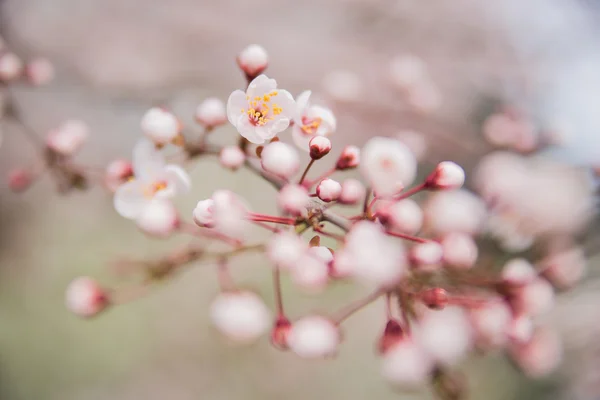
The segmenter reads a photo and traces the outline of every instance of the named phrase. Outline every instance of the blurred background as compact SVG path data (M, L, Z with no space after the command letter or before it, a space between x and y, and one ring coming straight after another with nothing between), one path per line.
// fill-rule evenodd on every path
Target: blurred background
M506 0L494 2L471 0L306 0L201 2L190 0L155 1L139 0L1 0L0 30L8 46L22 57L45 56L56 67L56 79L39 89L23 84L11 85L10 96L19 106L24 120L41 137L66 119L77 118L89 124L92 136L77 159L99 167L120 156L127 158L140 133L139 120L152 105L166 105L182 118L191 135L201 130L193 124L194 108L208 95L223 99L245 83L234 56L249 43L260 43L270 54L269 76L295 95L307 89L336 112L339 127L332 141L338 152L345 143L361 144L374 135L392 136L403 130L417 130L427 149L422 160L424 174L441 160L450 159L462 164L469 174L493 147L482 135L482 122L500 103L517 107L547 131L561 129L561 143L535 153L539 158L559 160L591 180L586 168L600 164L600 56L599 35L600 3L590 0ZM110 311L96 319L82 322L64 309L64 288L73 277L88 274L114 286L122 283L106 266L123 254L150 259L186 239L163 241L146 238L113 210L111 197L99 188L66 196L55 195L53 182L45 178L22 196L0 188L0 399L220 399L431 398L429 391L399 395L381 379L373 345L383 327L385 317L371 307L348 321L343 349L336 361L308 362L270 348L266 340L250 348L233 347L219 337L208 321L208 304L218 290L211 266L192 267L145 298ZM576 233L587 247L588 275L578 287L561 296L549 320L563 337L566 351L563 366L552 379L533 381L522 376L501 354L472 358L465 364L473 399L600 399L600 322L595 223L591 216L587 227ZM213 162L201 161L192 168L193 192L178 202L186 218L197 202L223 186L243 194L259 213L276 209L270 188L244 171L226 172ZM431 101L407 100L390 82L390 62L400 54L414 54L426 62L440 105L430 110ZM339 285L318 298L297 293L286 281L284 288L291 315L301 315L311 310L332 310L361 294L361 288ZM4 138L0 154L0 170L4 176L12 166L26 165L38 151L9 120L1 122ZM271 283L268 265L260 256L237 259L232 272L239 283L257 289L271 306ZM235 143L235 130L228 125L213 134L215 142ZM553 198L540 196L541 204Z

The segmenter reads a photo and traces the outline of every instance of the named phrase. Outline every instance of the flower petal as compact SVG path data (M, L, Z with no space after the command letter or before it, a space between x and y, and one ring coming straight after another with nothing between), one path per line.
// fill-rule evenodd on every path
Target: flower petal
M322 136L327 135L333 133L336 129L337 122L335 117L331 110L327 108L319 106L311 106L306 114L309 119L321 118L321 124L317 130L317 134Z
M261 96L274 90L277 88L277 83L275 79L269 79L266 75L262 74L257 77L249 84L246 94L252 98L256 96Z
M296 97L296 113L294 117L295 124L301 124L303 115L305 111L308 106L310 97L312 92L310 90L306 90Z
M234 126L237 126L237 122L241 113L241 110L246 110L248 107L248 102L246 98L246 94L241 90L237 90L232 92L228 99L227 106L227 114L229 122Z
M113 202L116 211L122 216L129 219L135 219L142 212L144 207L149 203L149 199L144 194L145 184L141 181L136 179L119 186L114 195Z
M284 90L278 90L276 95L272 97L272 102L280 107L281 107L282 111L280 115L289 119L291 119L295 117L297 113L297 106L295 101L292 95L288 91Z
M133 150L132 165L136 179L145 182L152 181L154 177L160 175L164 168L165 164L165 160L163 154L157 150L154 143L146 139L141 139L136 144Z
M292 138L296 146L301 149L308 152L310 151L309 147L309 143L313 136L309 135L306 135L298 124L294 124L292 131Z
M165 175L167 183L168 188L172 187L174 191L174 194L178 194L185 193L189 191L191 186L191 181L189 176L186 171L182 168L176 165L168 165L165 169Z
M269 139L273 137L277 134L285 130L289 126L290 122L291 121L287 118L279 116L279 118L277 118L270 123L268 124L271 137L267 138L268 139Z
M251 124L246 115L238 117L237 127L239 134L250 142L256 144L262 144L265 142L265 138L261 137L258 133L255 126Z

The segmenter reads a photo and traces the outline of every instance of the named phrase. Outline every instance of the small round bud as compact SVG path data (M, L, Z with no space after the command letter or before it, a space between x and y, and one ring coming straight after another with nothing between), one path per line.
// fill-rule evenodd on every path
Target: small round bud
M464 184L465 178L464 170L456 163L449 161L445 161L438 164L434 171L428 176L425 182L428 189L433 190L451 190L460 188Z
M559 336L553 331L549 329L539 328L533 335L530 340L526 343L515 346L511 351L511 356L527 376L534 378L539 378L547 375L554 371L559 365L562 360L563 350Z
M145 233L152 236L161 237L167 237L175 231L179 224L179 219L177 211L173 204L169 201L160 199L156 199L144 206L142 210L136 219L137 226Z
M285 317L279 317L275 322L273 329L271 333L271 344L275 347L281 350L288 350L287 339L288 335L291 328L291 324L289 320Z
M579 247L571 247L566 249L554 252L543 259L540 263L540 267L543 272L544 277L550 281L555 286L561 289L570 288L582 279L586 272L586 259L583 249Z
M317 186L316 191L318 198L325 202L329 202L334 201L338 199L342 191L342 187L340 183L332 179L327 178L321 181Z
M204 200L199 201L193 211L193 219L196 224L202 227L207 227L209 228L215 226L214 211L214 200L209 198Z
M307 244L297 235L288 231L284 231L274 234L267 244L266 255L277 267L290 270L293 269L298 261L304 254L307 250Z
M336 169L340 170L344 170L348 169L355 168L359 165L360 161L360 149L355 146L346 146L343 150L336 164Z
M529 315L522 314L521 315L514 317L509 326L507 334L512 341L518 344L528 342L531 338L533 334L534 330L534 324L532 319Z
M377 209L377 215L381 222L385 224L389 228L395 231L410 234L414 234L421 229L423 222L423 212L417 203L411 199L404 199L399 201L382 203L382 206Z
M291 270L291 277L293 282L298 286L307 291L315 293L322 291L326 286L329 279L329 269L326 263L320 258L310 254L306 254L299 258L296 264Z
M105 171L105 184L110 190L114 192L121 185L127 181L134 176L132 163L127 160L115 160L109 163Z
M379 354L383 354L387 353L390 349L397 345L404 337L405 339L405 334L400 323L394 319L390 319L386 324L384 331L377 344L377 350Z
M53 64L47 59L43 58L38 58L33 60L27 64L25 72L29 82L35 85L43 85L48 83L54 78L55 72Z
M279 141L273 142L264 147L261 156L261 164L264 170L285 179L289 178L297 172L299 167L299 157L295 149L291 146L282 142Z
M422 302L429 308L438 310L442 309L446 307L449 301L449 297L447 292L445 289L437 287L438 288L432 288L421 292L419 296Z
M452 233L445 235L441 242L443 250L443 258L445 263L450 267L458 269L470 269L475 263L478 256L478 248L471 236L459 233Z
M308 316L294 322L288 336L288 347L297 355L304 358L319 358L332 356L336 354L338 346L340 342L340 333L338 328L332 321L320 316Z
M303 215L307 212L306 208L310 201L310 198L307 189L301 185L293 184L288 184L281 189L277 198L278 204L281 210L292 215L297 216Z
M411 389L423 386L431 379L433 364L430 358L418 344L410 338L406 338L394 346L383 356L381 373L388 382L396 386L406 389Z
M180 121L171 112L155 106L147 111L142 118L141 123L141 128L144 134L153 141L156 145L164 145L177 140L182 128Z
M514 309L518 312L532 316L538 316L547 313L553 306L555 297L553 289L549 282L542 278L535 278L534 280L520 287L515 291L510 299Z
M527 284L537 278L537 273L531 263L525 259L521 258L510 259L503 267L501 274L503 281L511 285L520 286Z
M269 328L271 317L270 312L259 296L251 292L245 291L232 291L219 294L210 306L210 316L214 325L221 333L234 342L245 343L253 342L265 333Z
M230 169L235 170L242 166L245 161L246 157L245 153L237 146L227 146L222 149L219 156L219 160L222 166Z
M227 117L225 105L219 98L211 97L204 100L197 108L195 114L195 118L198 123L206 128L213 128L223 124L227 121Z
M311 139L309 143L309 147L310 157L314 160L318 160L320 159L329 153L332 147L331 142L327 137L323 136L316 136Z
M69 120L48 134L46 141L47 146L55 152L64 156L72 156L83 146L89 135L89 127L84 122L77 120Z
M334 257L331 250L328 248L324 246L320 246L316 245L318 246L313 246L309 248L308 253L320 259L328 265L332 264L334 260Z
M8 179L8 185L10 189L14 192L19 193L24 191L29 188L33 181L33 177L30 171L20 168L18 169L14 169L9 172Z
M268 55L265 49L261 45L253 44L244 48L237 58L237 62L239 66L249 79L256 77L266 69L268 65Z
M0 81L10 81L16 79L21 75L23 68L23 63L17 55L13 53L8 52L0 55Z
M436 242L430 241L429 242L421 243L415 245L410 249L409 256L412 267L420 271L427 271L429 272L438 269L441 265L443 257L443 250L442 245Z
M109 302L108 294L96 281L88 277L80 277L73 280L66 289L66 295L65 300L67 308L76 315L82 317L91 317L97 314L106 308Z
M493 300L470 310L470 317L479 345L488 348L494 348L504 346L508 338L508 334L512 320L512 315L510 307L503 300Z
M342 189L338 201L339 203L349 205L353 205L358 203L364 199L366 194L366 189L364 185L359 181L355 179L346 179L341 183Z

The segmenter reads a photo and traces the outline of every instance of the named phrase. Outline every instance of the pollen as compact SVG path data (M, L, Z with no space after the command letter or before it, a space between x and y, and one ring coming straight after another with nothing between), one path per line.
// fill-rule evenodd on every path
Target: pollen
M165 190L167 187L167 182L162 181L158 181L151 184L144 189L144 195L146 198L150 198L154 197L154 195L160 191Z
M301 126L301 130L307 135L314 135L320 126L322 122L322 118L316 118L311 120L304 118L303 119L303 125Z

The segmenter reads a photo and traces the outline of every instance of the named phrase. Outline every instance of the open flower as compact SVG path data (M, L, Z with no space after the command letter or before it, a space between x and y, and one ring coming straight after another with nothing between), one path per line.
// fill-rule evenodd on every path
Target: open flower
M294 142L298 147L306 151L309 151L309 143L312 138L316 136L327 136L334 132L337 124L336 119L331 110L321 106L316 105L312 105L308 102L312 91L305 91L296 98L297 112L294 118L294 125L292 135Z
M235 126L242 137L255 144L261 144L271 139L287 128L296 112L295 102L291 94L287 91L277 89L277 82L264 75L259 75L249 85L246 92L239 90L234 91L229 97L227 105L227 115L231 124Z
M126 218L133 219L137 218L143 210L154 198L165 199L188 191L191 184L189 176L180 166L166 164L163 154L157 150L152 142L142 139L135 145L133 152L133 162L134 178L119 187L114 195L114 206L118 213Z

